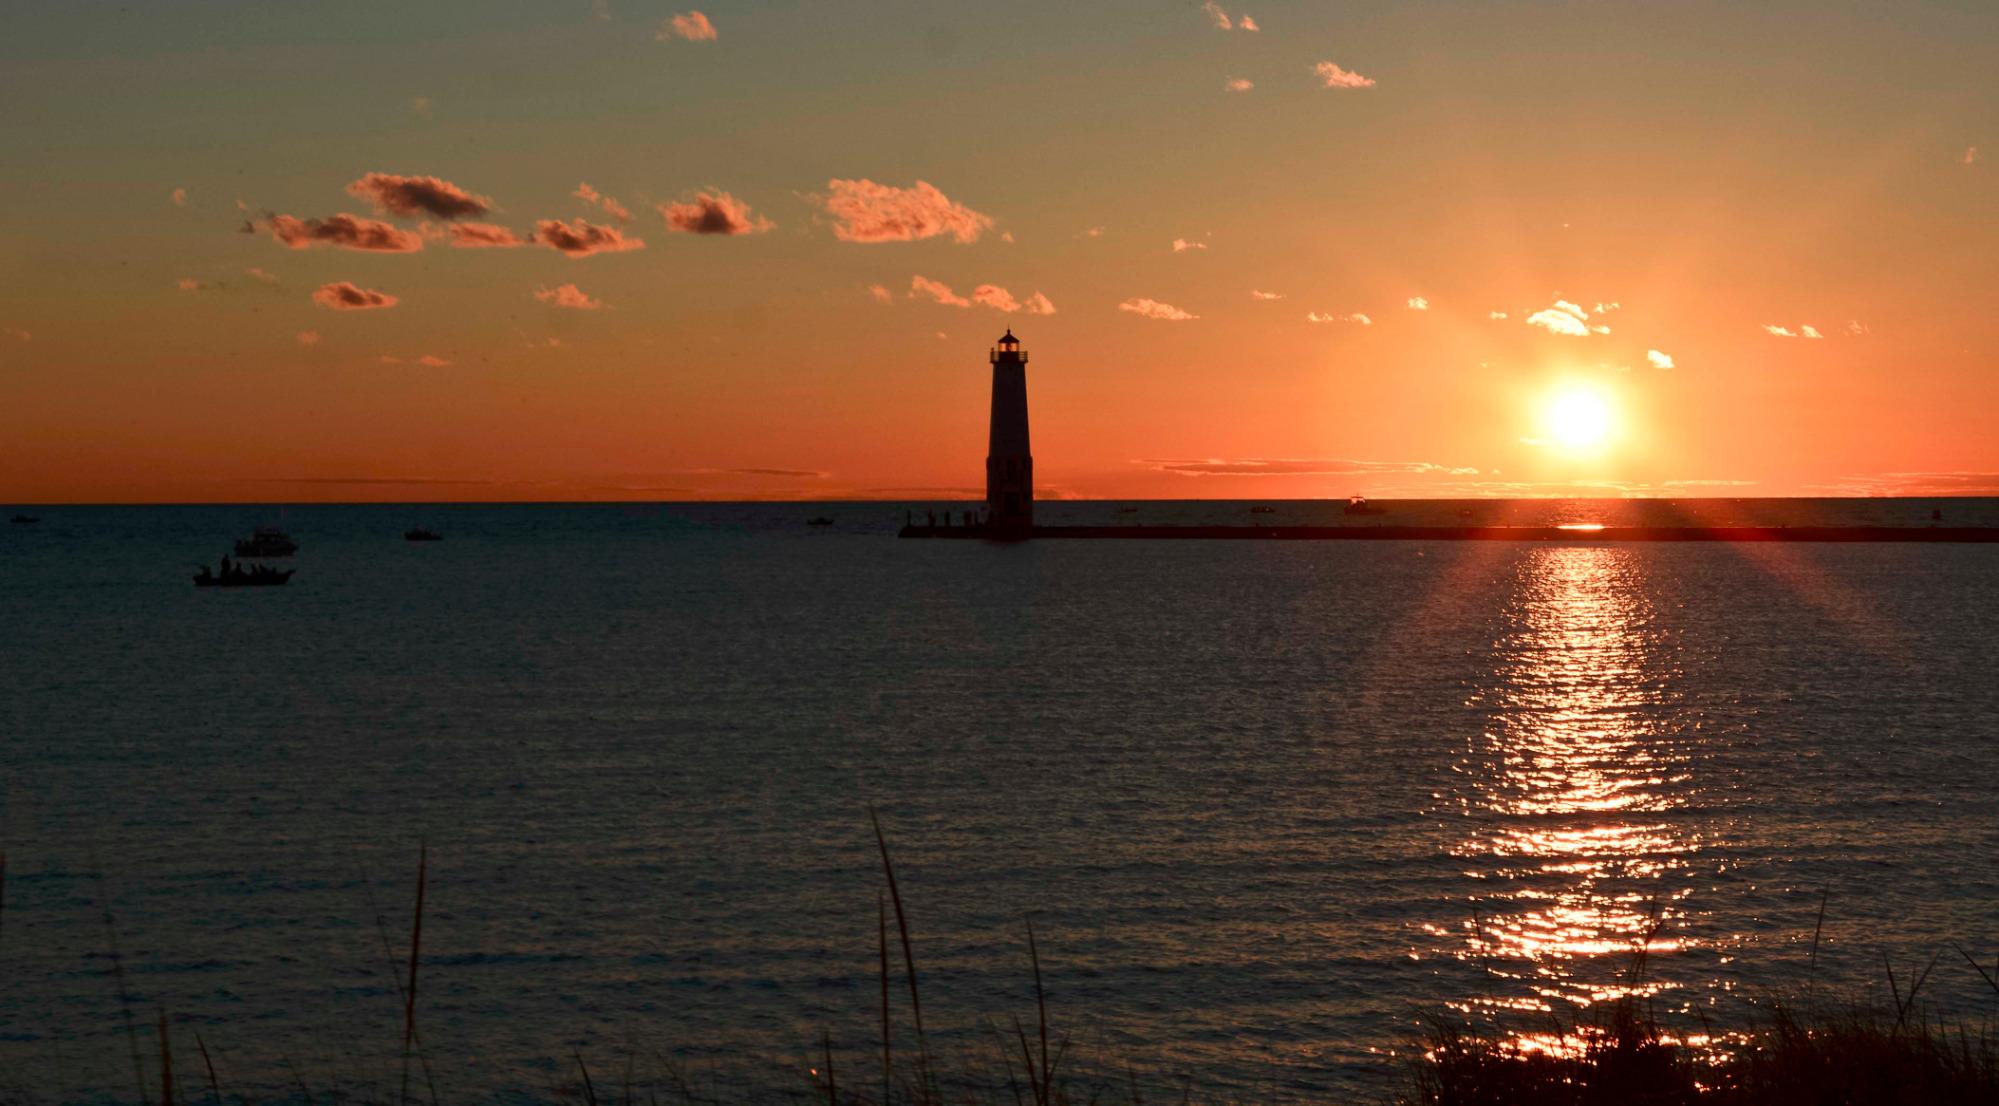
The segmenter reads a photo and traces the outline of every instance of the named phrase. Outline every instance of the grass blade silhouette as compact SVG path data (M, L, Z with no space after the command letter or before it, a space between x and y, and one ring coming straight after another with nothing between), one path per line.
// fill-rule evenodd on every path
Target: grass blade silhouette
M409 1063L415 1036L415 1014L423 912L427 874L427 842L421 842L419 868L408 970L408 981L405 990L405 1019L402 1064L400 1103L404 1106L408 1104Z
M897 918L899 934L912 1005L912 1018L916 1031L919 1050L919 1081L927 1099L935 1099L925 1033L921 1013L919 988L905 913L881 826L875 810L870 806L869 813L884 868L885 876Z

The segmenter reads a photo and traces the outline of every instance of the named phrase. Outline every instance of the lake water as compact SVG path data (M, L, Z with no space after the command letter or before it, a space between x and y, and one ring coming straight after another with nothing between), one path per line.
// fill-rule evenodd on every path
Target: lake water
M580 1052L606 1099L621 1082L802 1093L825 1035L842 1079L878 1079L877 860L867 807L880 809L908 914L931 1045L958 1072L996 1069L992 1027L1034 1014L1022 917L1032 912L1056 1031L1073 1035L1071 1066L1202 1099L1321 1101L1391 1089L1426 1012L1493 1015L1526 1040L1546 1030L1538 1009L1603 999L1631 986L1632 949L1659 919L1644 980L1661 1007L1729 1019L1765 988L1803 985L1823 895L1817 986L1866 986L1944 954L1923 993L1947 1015L1989 1015L1994 1000L1948 943L1993 960L1999 937L1999 546L895 541L900 504L289 508L297 576L285 589L196 590L186 576L274 512L242 507L34 508L42 522L0 530L0 837L7 856L0 973L0 1084L48 1099L134 1099L112 941L152 1081L162 1009L189 1093L205 1085L197 1032L228 1095L377 1094L397 1078L402 1009L390 963L405 958L420 841L430 849L418 1024L446 1101L529 1101L570 1093ZM1880 501L1699 504L1696 515L1767 521L1999 524L1999 501ZM1044 521L1247 522L1245 504L1043 504ZM1477 505L1482 520L1612 522L1687 517L1687 506L1579 502ZM1398 504L1387 521L1453 521L1459 504ZM1281 503L1267 522L1338 520L1337 506ZM915 1055L897 964L898 1057ZM434 545L400 540L419 521L445 533Z

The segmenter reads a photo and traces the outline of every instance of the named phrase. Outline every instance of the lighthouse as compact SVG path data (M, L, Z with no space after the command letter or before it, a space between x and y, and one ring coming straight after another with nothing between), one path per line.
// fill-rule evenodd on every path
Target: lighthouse
M1033 463L1030 447L1025 371L1027 356L1009 329L991 350L992 384L988 455L986 461L987 534L1027 537L1033 525Z

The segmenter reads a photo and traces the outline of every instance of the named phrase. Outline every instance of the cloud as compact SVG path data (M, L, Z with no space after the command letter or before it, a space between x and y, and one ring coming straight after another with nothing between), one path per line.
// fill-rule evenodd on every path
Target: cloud
M1283 293L1270 292L1252 289L1250 293L1253 299L1264 301L1278 300L1286 297Z
M615 199L599 192L587 183L579 183L579 187L570 194L597 208L621 223L629 223L632 218L631 212Z
M1118 310L1137 314L1145 318L1168 321L1184 321L1200 318L1175 306L1146 298L1133 298L1119 304Z
M292 249L305 249L317 245L329 245L351 250L377 252L414 252L423 248L423 237L415 232L402 230L390 224L343 213L322 219L300 219L287 215L270 215L267 224L274 238Z
M971 301L956 294L949 286L922 276L918 275L912 277L909 295L913 297L926 294L939 304L961 307L970 307Z
M1845 333L1851 336L1863 336L1870 333L1870 328L1864 323L1857 319L1848 321L1844 328Z
M487 214L492 208L492 200L471 193L452 183L433 176L405 176L371 171L345 188L350 195L371 201L379 212L408 217L427 215L450 219Z
M481 223L450 223L450 241L453 248L511 248L525 245L524 241L510 228L493 224Z
M972 301L1000 311L1010 313L1019 310L1020 305L1008 291L1000 286L989 284L981 284L972 293Z
M821 201L825 210L835 219L834 236L842 241L866 243L919 240L949 234L959 243L972 243L994 224L993 218L950 200L939 190L921 179L909 190L867 180L832 179L828 184L831 194Z
M181 291L188 292L200 291L216 287L194 278L181 278L176 281L176 285Z
M1527 325L1538 327L1558 335L1580 337L1585 337L1592 333L1607 334L1611 330L1606 325L1588 323L1590 312L1574 302L1558 299L1552 307L1535 312L1526 318ZM1606 305L1598 304L1599 310L1615 309L1616 304Z
M1978 159L1978 147L1974 145L1966 148L1961 160L1961 164L1965 166L1971 166L1977 163Z
M888 304L893 303L893 295L887 287L878 283L869 286L868 292L877 303Z
M1253 82L1245 78L1228 78L1224 85L1225 91L1234 92L1244 92L1252 90L1254 86Z
M176 206L183 207L187 204L188 195L187 190L183 187L175 187L170 194L171 202Z
M1183 252L1189 250L1204 250L1208 248L1205 243L1177 238L1171 244L1173 252Z
M276 283L280 278L259 267L252 266L245 269L245 274L256 280L265 283Z
M539 288L533 293L536 299L544 303L560 308L582 310L595 310L604 307L603 301L594 298L582 291L574 283L566 283L553 288L545 287Z
M350 282L342 281L323 285L312 294L312 299L322 306L336 310L361 310L392 307L399 302L398 297L378 291L361 288Z
M1254 19L1246 15L1232 20L1223 7L1214 0L1207 0L1202 5L1202 11L1207 14L1214 29L1225 30L1237 29L1249 32L1258 32L1260 28Z
M1488 311L1488 320L1502 321L1508 319L1508 313L1503 311Z
M1768 333L1774 336L1788 338L1822 339L1823 335L1814 326L1804 325L1795 331L1786 326L1771 324L1764 324L1762 328Z
M765 217L751 218L749 206L723 190L712 192L700 192L690 201L659 205L659 209L670 230L695 234L728 236L766 232L776 225Z
M1093 238L1101 237L1105 232L1106 228L1103 226L1093 226L1081 232L1080 237Z
M1365 89L1375 87L1377 82L1373 79L1345 69L1332 61L1321 61L1312 68L1314 72L1322 82L1322 86L1329 89Z
M574 259L598 253L620 252L645 248L643 239L627 237L619 229L578 219L571 222L556 220L538 220L532 240L557 250Z
M1647 359L1654 368L1665 370L1676 368L1674 359L1670 355L1655 349L1647 350Z
M1341 458L1325 459L1210 458L1186 460L1146 459L1132 462L1149 466L1157 470L1188 476L1296 476L1400 474L1430 474L1456 476L1473 476L1481 474L1476 468L1446 466L1427 462L1362 460Z
M1807 485L1808 489L1830 491L1841 495L1858 496L1965 496L1986 497L1999 495L1999 472L1959 471L1933 472L1889 472L1849 475L1841 478L1837 483Z
M686 13L676 14L662 24L655 37L657 41L668 42L676 38L688 41L714 41L719 37L716 29L707 16L697 9Z
M1808 324L1801 326L1800 330L1801 336L1807 339L1822 339L1823 335L1814 327Z
M1419 311L1427 311L1430 305L1426 297L1418 296L1410 297L1406 300L1406 305L1408 309Z
M1057 313L1055 305L1044 295L1038 291L1022 305L1022 310L1031 315L1051 315Z
M441 367L450 365L452 362L446 359L430 354L426 354L416 359L416 363L422 365L432 367Z
M1333 323L1337 322L1357 324L1363 326L1372 326L1372 319L1363 313L1341 314L1310 312L1305 317L1311 323Z
M302 346L311 346L316 345L322 340L319 332L315 330L304 330L298 332L295 337L298 344Z

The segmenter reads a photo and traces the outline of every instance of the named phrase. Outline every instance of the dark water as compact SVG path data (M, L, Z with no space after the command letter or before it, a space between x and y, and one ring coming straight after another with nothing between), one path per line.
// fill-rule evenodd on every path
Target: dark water
M135 1096L109 948L115 936L149 1071L159 1009L173 1019L178 1071L199 1087L198 1031L228 1090L281 1097L301 1081L319 1098L394 1085L402 1010L389 962L406 954L418 841L430 846L419 1009L425 1046L447 1100L546 1099L575 1081L578 1050L604 1085L674 1067L693 1082L797 1092L824 1033L852 1079L874 1065L878 865L866 813L877 803L896 855L934 1047L967 1067L994 1064L988 1025L1034 1010L1021 918L1033 911L1054 1019L1075 1037L1074 1060L1215 1099L1320 1101L1389 1088L1425 1011L1499 1012L1527 1039L1544 1027L1535 1011L1622 994L1635 948L1659 916L1645 988L1666 1008L1730 1018L1762 988L1802 984L1822 893L1827 902L1819 984L1866 985L1946 953L1924 990L1945 1014L1985 1016L1994 999L1947 944L1999 954L1999 547L1167 542L899 543L895 505L291 508L283 522L304 546L286 589L197 591L185 575L270 514L247 508L41 508L39 525L0 530L0 830L8 860L0 957L0 1083L51 1098ZM1999 502L1953 500L1705 505L1700 516L1766 521L1999 523ZM1245 504L1058 504L1047 521L1240 521ZM1663 504L1482 504L1484 519L1615 522L1685 515ZM1283 504L1269 522L1328 520L1337 507ZM1398 505L1392 521L1452 521L1448 505ZM436 545L399 540L413 521L444 531Z

